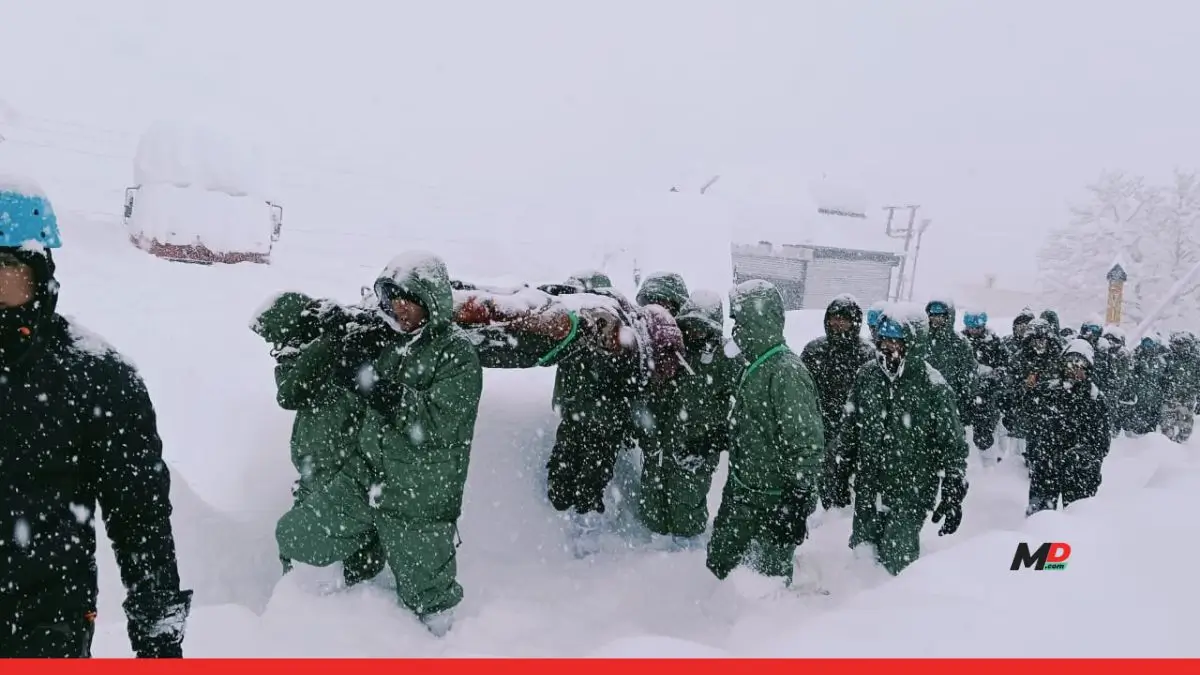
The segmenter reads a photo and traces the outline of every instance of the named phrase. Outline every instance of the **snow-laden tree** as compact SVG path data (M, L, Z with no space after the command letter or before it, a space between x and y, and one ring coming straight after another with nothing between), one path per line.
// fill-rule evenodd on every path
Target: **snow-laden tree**
M1124 321L1138 323L1200 258L1200 178L1195 173L1176 171L1172 183L1166 186L1148 185L1143 178L1119 173L1106 173L1088 187L1089 201L1072 207L1070 221L1048 233L1039 255L1039 284L1047 305L1059 310L1071 323L1096 315L1103 316L1107 294L1106 275L1116 260L1121 260L1129 277L1125 289ZM1159 323L1163 328L1200 328L1200 283L1188 289L1169 307Z

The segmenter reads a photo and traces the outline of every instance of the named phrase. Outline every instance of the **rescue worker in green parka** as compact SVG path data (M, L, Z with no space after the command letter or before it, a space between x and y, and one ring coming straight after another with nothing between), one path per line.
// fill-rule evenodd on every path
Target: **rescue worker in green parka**
M342 471L359 476L365 470L357 450L357 433L362 421L363 406L351 391L335 382L334 374L345 359L349 347L360 347L374 336L360 330L352 341L337 332L322 331L332 304L295 292L279 294L253 321L252 330L273 345L272 354L276 360L277 403L284 409L295 412L290 441L292 464L300 475L293 488L293 506L297 507L312 494L331 482ZM345 584L349 586L377 576L385 564L378 539L374 538L342 561ZM280 557L285 572L291 569L291 559Z
M954 303L948 300L935 299L926 304L925 311L928 321L928 346L925 358L929 364L939 371L955 393L955 401L961 422L970 422L968 413L972 408L977 389L978 365L973 347L966 338L955 331L957 312Z
M557 368L552 406L559 412L560 420L555 433L555 442L547 463L547 496L555 510L567 513L579 539L589 540L602 526L605 491L611 481L619 453L631 446L634 433L633 404L638 395L639 364L636 352L629 349L587 349L566 350L555 362ZM622 300L606 275L598 272L573 274L566 285L576 288L575 292L595 294Z
M707 565L716 577L723 580L738 566L743 564L765 576L791 583L796 549L807 536L806 518L815 510L825 444L816 388L800 357L789 349L783 335L785 316L783 300L777 288L765 280L750 280L737 285L730 296L731 314L734 321L733 338L746 364L737 379L729 417L731 442L729 472L708 548Z
M285 515L275 529L281 556L311 565L326 566L350 556L377 538L395 578L398 597L434 635L441 636L451 629L454 610L464 595L457 577L458 527L482 385L482 370L476 351L463 330L453 323L454 306L449 276L442 260L430 253L412 253L394 259L379 276L374 287L380 314L393 331L390 342L376 355L348 370L351 376L338 382L359 399L363 417L355 441L361 462L348 466Z
M692 549L698 543L709 522L707 499L721 452L729 448L728 415L732 387L743 363L726 355L723 333L724 315L722 298L715 292L700 290L691 295L676 318L686 349L686 366L664 387L670 395L666 400L652 396L662 407L656 411L657 431L642 438L643 461L640 490L640 515L642 523L653 533L672 537L675 546Z
M831 470L838 473L832 480L840 484L852 477L854 512L850 547L872 544L877 561L891 574L897 574L920 556L919 534L931 510L934 523L943 522L939 535L954 534L961 522L963 501L967 492L966 467L968 448L955 401L955 394L940 373L925 361L928 337L924 334L924 317L913 317L903 321L885 314L880 321L876 363L862 367L850 395Z

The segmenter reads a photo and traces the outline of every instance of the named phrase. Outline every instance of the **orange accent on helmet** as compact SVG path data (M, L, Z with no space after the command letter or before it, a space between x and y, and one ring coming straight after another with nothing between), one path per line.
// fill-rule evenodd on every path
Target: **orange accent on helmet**
M18 331L21 335L25 337L29 337L32 333L32 331L29 327L23 326L18 329Z

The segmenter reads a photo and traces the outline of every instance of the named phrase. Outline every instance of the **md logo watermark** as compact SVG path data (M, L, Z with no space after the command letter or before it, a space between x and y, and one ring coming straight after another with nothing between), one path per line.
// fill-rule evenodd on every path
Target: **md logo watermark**
M1071 554L1071 546L1063 542L1047 542L1042 544L1035 550L1031 552L1029 544L1022 542L1017 546L1011 566L1011 571L1018 571L1023 567L1027 569L1031 567L1036 571L1051 570L1064 570L1067 566L1067 561Z

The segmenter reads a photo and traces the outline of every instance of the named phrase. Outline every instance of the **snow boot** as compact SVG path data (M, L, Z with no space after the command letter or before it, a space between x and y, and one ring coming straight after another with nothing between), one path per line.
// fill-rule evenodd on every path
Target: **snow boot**
M690 551L703 549L706 544L703 535L697 535L689 537L676 535L672 535L671 540L671 548L675 551Z
M440 612L419 616L420 620L430 633L439 638L443 637L452 629L454 621L454 614L452 609Z
M604 520L604 514L593 511L583 514L572 511L568 516L570 525L573 555L577 558L584 558L599 552L601 548L601 537Z

